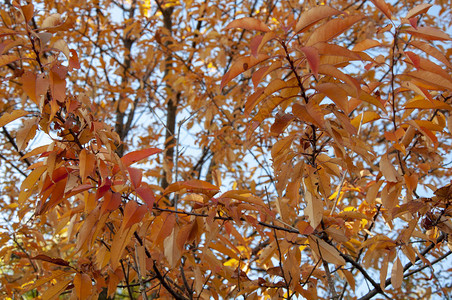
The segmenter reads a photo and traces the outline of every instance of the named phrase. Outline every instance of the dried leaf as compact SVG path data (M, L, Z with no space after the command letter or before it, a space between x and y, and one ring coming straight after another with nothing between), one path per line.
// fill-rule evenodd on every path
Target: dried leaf
M383 175L387 181L392 182L397 182L399 176L394 166L393 165L389 160L389 159L387 154L381 156L380 165L380 170Z
M403 281L403 266L398 256L396 259L396 260L393 265L391 275L391 284L393 285L394 289L398 289L401 288Z
M322 259L328 263L332 263L336 265L345 265L345 261L340 255L338 250L334 247L323 240L311 234L308 238L309 243L312 250L316 255L318 259Z
M92 282L90 276L84 273L77 273L74 278L73 282L74 286L74 289L79 300L80 299L88 299L92 294Z

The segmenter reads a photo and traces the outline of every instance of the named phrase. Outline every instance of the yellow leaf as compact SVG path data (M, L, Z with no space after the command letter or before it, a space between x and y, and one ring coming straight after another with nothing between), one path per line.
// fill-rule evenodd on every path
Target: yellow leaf
M62 276L72 274L62 270L54 270L49 276L41 278L33 282L32 283L31 285L27 286L25 286L23 292L27 292L34 289L39 287L46 283Z
M355 290L356 285L355 283L355 279L352 273L352 272L349 271L344 269L340 269L342 270L338 270L340 275L341 272L342 274L345 278L350 286L353 290L354 292Z

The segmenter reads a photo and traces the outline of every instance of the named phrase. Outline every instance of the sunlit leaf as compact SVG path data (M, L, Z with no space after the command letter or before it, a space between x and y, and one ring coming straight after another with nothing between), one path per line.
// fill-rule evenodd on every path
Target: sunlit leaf
M244 17L246 18L237 19L228 24L229 25L224 28L226 29L239 28L248 30L252 31L253 30L265 32L267 32L271 30L261 21L257 19L249 17Z
M296 33L300 33L306 30L315 24L323 19L336 15L341 14L342 12L326 5L317 6L310 9L304 12L300 15L299 20L296 25L294 30Z

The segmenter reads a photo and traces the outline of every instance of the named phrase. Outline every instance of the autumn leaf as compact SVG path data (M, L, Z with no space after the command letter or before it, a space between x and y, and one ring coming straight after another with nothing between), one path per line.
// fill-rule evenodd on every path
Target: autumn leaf
M323 19L336 15L343 13L329 6L323 5L321 6L317 6L310 9L304 12L300 15L299 20L296 25L294 31L297 33L303 32L315 24Z
M91 279L87 274L83 273L77 273L74 278L73 282L74 286L74 289L79 300L80 299L88 299L92 294L92 284Z
M128 153L122 157L121 158L122 164L126 167L130 166L132 164L142 160L150 156L161 152L161 150L156 148L146 148L148 149L144 149Z
M322 259L327 262L332 263L336 265L345 265L345 261L339 254L339 253L336 248L315 236L311 234L308 238L311 248L320 260L321 259Z
M257 57L251 56L247 56L243 57L235 62L234 63L230 68L228 72L222 77L222 80L220 85L220 89L222 89L232 80L239 75L258 64L270 58L268 55L264 54L258 54L258 56Z
M315 44L319 42L325 42L330 40L339 35L348 29L354 24L359 21L364 17L357 15L355 16L350 16L343 19L335 19L331 20L318 28L311 34L307 42L306 41L306 46L310 46Z
M2 127L24 116L29 114L31 113L23 110L15 110L10 113L5 113L1 115L0 120L0 127Z
M239 28L248 30L253 31L253 30L258 31L267 32L271 30L261 21L257 19L249 17L248 17L237 19L229 23L230 24L224 28L227 29Z
M399 258L398 256L393 264L391 275L391 284L393 285L394 289L398 289L401 288L403 281L403 266Z

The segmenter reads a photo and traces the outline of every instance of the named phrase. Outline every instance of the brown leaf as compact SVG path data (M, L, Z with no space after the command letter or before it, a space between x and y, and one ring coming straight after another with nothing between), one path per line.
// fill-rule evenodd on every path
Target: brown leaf
M399 177L398 173L393 165L389 160L387 153L386 155L381 156L380 163L380 170L383 175L387 181L392 182L397 182Z
M39 260L49 262L53 264L59 265L62 266L69 266L69 262L65 261L64 259L58 258L52 258L44 254L40 254L30 258L34 260Z
M77 273L74 278L73 282L75 291L78 298L79 299L88 299L92 294L92 283L91 279L87 274L83 273Z
M393 285L394 289L398 289L401 288L403 281L403 266L398 256L396 259L396 260L393 265L391 275L391 284Z
M334 247L323 240L311 234L308 238L310 246L312 250L316 255L318 259L322 259L327 262L332 263L336 265L345 265L345 261L340 255L338 250Z

